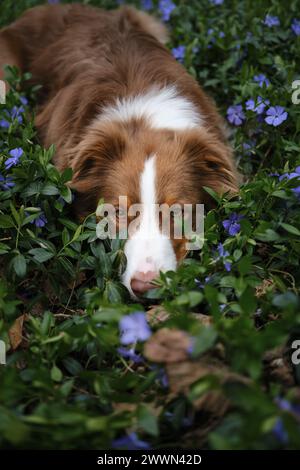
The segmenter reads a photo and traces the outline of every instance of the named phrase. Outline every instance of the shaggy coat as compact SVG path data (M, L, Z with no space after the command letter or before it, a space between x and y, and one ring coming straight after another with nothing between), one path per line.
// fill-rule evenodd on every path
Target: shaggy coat
M128 196L128 205L144 202L142 182L156 204L211 203L202 186L210 187L219 193L237 191L237 175L232 158L232 152L226 140L223 122L213 102L203 91L199 85L173 57L164 44L167 40L167 31L159 21L130 7L124 7L110 12L78 4L38 6L28 11L14 23L0 31L0 79L4 64L16 65L24 72L31 72L33 83L43 85L38 100L36 124L40 138L44 146L56 145L54 163L61 171L70 166L73 170L72 186L77 194L74 205L77 216L81 218L94 211L100 198L116 206L120 195ZM160 253L154 252L148 242L137 248L130 246L126 252L130 268L122 279L130 291L141 292L150 288L149 283L160 270L175 269L177 262L185 255L184 240L172 239L173 256L166 244ZM117 225L122 217L117 208ZM132 287L135 279L136 290Z

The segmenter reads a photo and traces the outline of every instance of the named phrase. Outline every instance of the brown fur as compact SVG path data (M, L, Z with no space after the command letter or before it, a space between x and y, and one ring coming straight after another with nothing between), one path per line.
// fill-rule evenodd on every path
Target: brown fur
M216 192L237 191L237 175L232 159L231 150L227 144L222 120L213 104L197 83L172 56L163 44L167 39L167 33L163 25L155 19L130 7L125 7L109 12L82 5L70 4L37 7L27 11L20 19L0 32L0 79L2 66L6 63L17 65L23 71L31 71L34 83L43 84L36 120L36 125L44 146L56 145L55 165L62 170L70 165L74 171L73 186L79 193L75 207L79 217L95 209L98 199L103 196L107 202L115 202L119 195L127 195L132 203L139 202L138 181L146 156L155 153L157 157L157 184L159 203L174 201L184 203L208 202L208 197L201 187L210 185ZM113 103L115 99L146 91L155 84L161 87L165 85L175 85L179 93L193 102L204 118L204 126L196 130L180 132L150 129L145 121L133 120L125 124L115 123L95 124L94 119L106 105Z

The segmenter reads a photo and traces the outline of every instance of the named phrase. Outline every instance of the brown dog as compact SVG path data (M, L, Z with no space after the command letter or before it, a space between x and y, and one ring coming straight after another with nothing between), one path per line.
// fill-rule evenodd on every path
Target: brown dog
M75 207L79 218L95 210L100 197L115 208L116 226L122 226L129 221L135 223L125 247L128 263L122 280L131 293L139 294L154 286L150 283L160 271L175 269L178 262L186 254L185 237L166 236L154 206L163 204L168 207L176 204L180 210L171 214L170 222L173 229L175 219L180 216L185 204L208 203L208 197L202 186L208 186L220 193L237 190L237 175L224 132L223 122L211 100L206 96L197 83L173 57L163 44L168 40L165 28L158 20L127 6L110 12L77 4L36 7L28 11L19 20L0 31L0 79L4 64L16 65L23 71L31 72L34 82L43 86L36 119L36 124L43 146L56 145L55 165L61 170L71 166L74 172L72 186L77 192ZM128 208L137 203L143 206L137 219ZM120 207L119 196L126 196L127 205Z

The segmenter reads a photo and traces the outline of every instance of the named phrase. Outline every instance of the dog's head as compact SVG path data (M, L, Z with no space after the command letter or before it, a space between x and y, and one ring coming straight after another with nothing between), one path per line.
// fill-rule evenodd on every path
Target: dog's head
M219 194L229 192L234 194L237 190L237 174L232 161L230 148L215 135L203 129L180 131L150 129L143 120L133 120L126 123L106 123L100 127L95 124L90 127L85 137L76 149L76 157L72 161L74 174L72 185L77 194L74 205L76 213L81 218L96 210L99 199L103 198L107 206L113 208L110 212L110 220L117 232L127 229L128 236L125 246L127 266L122 278L123 282L132 294L140 294L153 287L152 281L157 277L160 271L175 270L179 261L186 256L188 236L184 228L188 226L194 233L197 223L197 204L203 204L210 209L212 202L204 187L209 187Z

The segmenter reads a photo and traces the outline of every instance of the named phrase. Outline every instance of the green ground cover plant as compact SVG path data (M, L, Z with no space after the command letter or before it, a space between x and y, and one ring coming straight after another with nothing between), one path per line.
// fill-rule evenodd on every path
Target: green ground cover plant
M119 280L126 261L120 240L102 242L97 238L95 213L78 223L72 214L71 169L60 174L51 162L55 147L44 149L39 142L34 125L34 109L37 89L28 87L28 75L21 77L14 68L7 71L11 87L5 105L0 105L0 337L7 345L7 364L0 367L0 448L69 449L158 449L164 447L190 447L216 449L300 449L300 365L292 359L294 341L300 340L299 288L300 226L300 106L294 81L300 78L300 17L298 0L289 1L289 9L283 1L218 0L143 1L130 3L162 18L168 25L171 37L168 47L214 99L228 123L230 135L242 181L239 196L233 199L212 194L216 201L216 208L207 213L205 219L205 242L202 250L185 259L177 272L163 274L146 302L134 303ZM0 27L11 22L27 8L43 3L35 0L2 0L0 8ZM84 0L85 4L114 9L120 3L112 0Z

